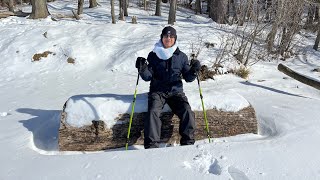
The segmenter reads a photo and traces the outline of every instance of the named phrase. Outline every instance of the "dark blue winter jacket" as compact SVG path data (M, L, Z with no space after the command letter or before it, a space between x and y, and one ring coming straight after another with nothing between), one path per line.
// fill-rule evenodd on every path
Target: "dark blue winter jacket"
M147 81L151 81L150 84L150 92L163 92L168 93L183 92L182 76L186 82L192 82L196 78L196 74L190 70L191 67L188 62L188 58L186 54L181 51L177 48L173 55L170 59L166 60L162 60L157 57L156 53L150 52L147 59L148 63L148 67L144 69L141 69L139 73L143 80Z

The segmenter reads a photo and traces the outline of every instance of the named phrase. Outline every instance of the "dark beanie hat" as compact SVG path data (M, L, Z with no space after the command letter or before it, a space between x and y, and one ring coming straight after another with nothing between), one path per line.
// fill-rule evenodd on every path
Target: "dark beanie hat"
M176 31L173 27L170 26L165 27L162 31L161 35L161 39L162 39L164 35L174 35L176 40L177 36Z

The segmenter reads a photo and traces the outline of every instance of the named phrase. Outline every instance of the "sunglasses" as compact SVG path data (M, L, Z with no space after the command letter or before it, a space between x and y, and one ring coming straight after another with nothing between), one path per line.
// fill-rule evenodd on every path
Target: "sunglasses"
M170 35L166 34L168 35L163 35L163 38L175 38L175 35Z

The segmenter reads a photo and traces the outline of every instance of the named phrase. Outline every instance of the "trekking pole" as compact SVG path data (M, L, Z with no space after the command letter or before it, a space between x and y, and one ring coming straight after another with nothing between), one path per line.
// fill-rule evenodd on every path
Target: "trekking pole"
M139 72L138 74L136 84L135 90L134 92L134 96L132 104L132 109L129 122L128 132L126 142L125 149L128 150L128 146L129 142L130 134L132 122L134 111L136 99L137 88L139 80Z
M197 79L199 90L201 100L202 106L204 117L206 128L207 136L208 138L210 144L211 142L209 131L207 116L206 111L204 105L202 91L200 85L200 81L198 76L198 72L197 75Z

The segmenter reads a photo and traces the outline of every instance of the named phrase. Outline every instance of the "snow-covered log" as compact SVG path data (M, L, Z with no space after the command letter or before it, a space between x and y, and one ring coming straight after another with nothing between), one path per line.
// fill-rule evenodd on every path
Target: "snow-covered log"
M125 107L125 109L131 109L130 104L130 96L121 97L113 95L82 95L71 97L65 104L62 112L59 133L59 147L60 151L95 151L109 149L120 148L125 146L127 134L128 124L130 117L129 113L121 113L111 121L105 119L112 118L115 110L122 111L120 107ZM208 108L207 115L210 132L210 137L216 138L248 133L257 133L257 121L253 107L242 97L238 95L231 97L227 94L224 94L225 101L219 105L229 108L221 108L217 106L213 108L206 104ZM137 98L138 107L136 104L136 113L134 113L130 138L130 145L143 145L143 119L146 113L146 96L140 95ZM161 133L161 142L169 144L179 143L180 136L178 132L179 126L179 121L178 117L170 112L163 112L161 118L163 123ZM207 139L207 134L205 130L205 126L203 112L191 104L195 112L196 124L196 128L195 136L196 140ZM242 109L235 111L230 109L233 105ZM229 109L229 111L217 110L217 108L222 109ZM191 96L191 103L193 98Z

